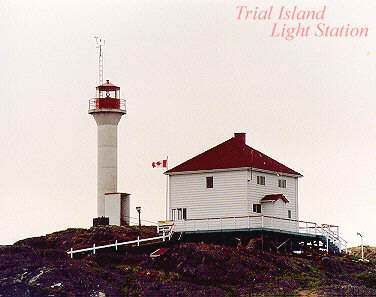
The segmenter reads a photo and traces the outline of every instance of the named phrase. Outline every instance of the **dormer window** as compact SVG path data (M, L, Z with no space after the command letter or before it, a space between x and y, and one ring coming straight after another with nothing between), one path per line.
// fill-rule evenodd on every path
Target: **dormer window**
M265 176L257 176L257 184L261 185L265 185Z

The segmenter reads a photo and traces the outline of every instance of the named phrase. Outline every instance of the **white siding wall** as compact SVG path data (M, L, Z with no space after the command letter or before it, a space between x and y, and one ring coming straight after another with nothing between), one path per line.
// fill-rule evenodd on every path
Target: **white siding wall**
M169 215L171 219L171 209L183 208L187 208L187 219L210 218L216 217L239 216L244 216L248 215L247 197L247 170L233 171L206 173L187 174L170 176L169 180L170 198ZM206 188L206 176L213 176L213 188Z
M297 186L298 178L283 176L278 176L275 174L266 173L253 170L248 172L248 187L249 215L257 215L253 211L253 204L260 204L261 199L266 195L273 194L282 194L289 200L289 204L280 200L274 203L262 203L262 215L274 216L282 218L288 218L288 210L291 210L291 219L298 220L297 199ZM265 185L257 185L257 176L265 176ZM278 187L278 179L286 179L286 188L282 188ZM282 219L280 228L283 229Z
M169 177L169 217L171 220L171 209L187 208L187 221L176 221L176 225L183 230L204 230L247 228L251 227L256 228L261 227L261 218L237 219L236 221L231 219L202 221L189 221L191 219L202 219L228 217L251 216L264 215L288 219L288 210L291 210L291 219L298 220L297 203L297 185L298 179L293 177L281 176L274 174L245 170L174 175ZM291 231L298 231L298 223L283 220L264 218L264 228L270 228ZM281 200L274 202L262 203L262 213L253 213L253 204L260 204L261 199L267 194L283 194L290 202L286 203ZM206 177L213 176L213 188L206 188ZM265 185L257 185L257 175L265 176ZM278 179L286 179L286 188L282 188L278 187ZM174 218L177 219L177 210Z
M274 202L270 202L262 203L262 214L265 216L275 217L282 218L287 218L287 211L290 209L288 203L286 203L280 199L280 200ZM294 221L264 217L263 224L265 228L277 229L289 231L298 232L298 223Z

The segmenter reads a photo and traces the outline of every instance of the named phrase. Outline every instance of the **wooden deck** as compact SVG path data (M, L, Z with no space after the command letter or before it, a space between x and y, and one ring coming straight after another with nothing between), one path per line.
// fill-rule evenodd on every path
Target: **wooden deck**
M174 222L175 228L175 232L180 232L186 235L203 234L215 234L232 233L237 234L248 233L275 234L276 237L284 237L288 236L296 241L301 240L302 242L311 243L319 242L321 246L325 246L328 252L331 249L336 249L340 252L341 250L346 249L347 242L339 236L339 227L334 225L328 225L326 224L320 225L314 222L275 217L269 216L260 215L256 216L228 217L182 220Z

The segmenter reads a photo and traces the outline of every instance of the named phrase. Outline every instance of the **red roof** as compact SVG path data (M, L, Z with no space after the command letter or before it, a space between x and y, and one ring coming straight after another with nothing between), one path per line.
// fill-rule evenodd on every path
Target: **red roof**
M261 202L264 201L264 202L267 201L276 201L280 199L281 199L285 202L287 203L289 202L287 198L282 194L272 194L270 195L266 195L263 199L262 197Z
M270 171L295 175L302 176L301 174L293 170L271 158L249 146L245 144L245 133L235 133L234 137L214 147L167 171L166 174L189 171L191 171L237 168L248 167L267 170Z
M116 86L109 82L109 80L106 80L106 83L105 83L101 85L96 87L97 90L102 91L115 91L120 89L120 87Z

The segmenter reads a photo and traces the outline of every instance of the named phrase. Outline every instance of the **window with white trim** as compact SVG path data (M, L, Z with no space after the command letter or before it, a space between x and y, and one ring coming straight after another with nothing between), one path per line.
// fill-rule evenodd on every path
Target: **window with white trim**
M288 218L292 219L290 218L292 218L292 214L291 210L288 210Z
M261 213L261 204L253 204L253 212L257 213Z
M213 188L213 176L209 176L207 177L206 178L206 188Z
M176 220L187 220L187 208L178 208L176 209L171 209L171 220L175 221Z
M176 213L176 209L171 209L171 220L174 221L175 219Z
M286 180L284 179L279 179L278 182L278 187L282 188L286 188Z
M261 185L265 185L265 176L257 176L257 184Z

